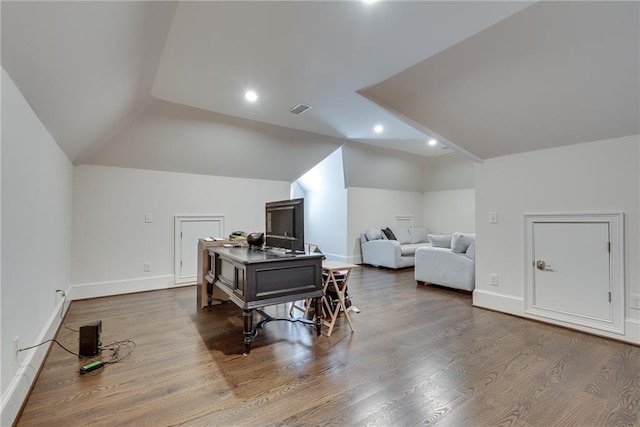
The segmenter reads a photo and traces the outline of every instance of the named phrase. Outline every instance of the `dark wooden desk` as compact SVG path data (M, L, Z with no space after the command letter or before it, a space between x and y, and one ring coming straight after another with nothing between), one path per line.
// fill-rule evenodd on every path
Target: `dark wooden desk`
M209 252L207 251L212 247L218 247L227 244L238 243L227 240L215 240L199 239L198 246L197 273L197 283L196 302L198 310L207 307L211 307L215 301L221 302L228 299L227 295L207 282L206 276L211 269Z
M318 337L321 331L321 318L317 316L315 322L305 319L283 318L273 318L260 309L267 306L290 302L308 298L314 298L316 313L320 312L321 298L323 294L322 271L322 254L297 255L273 253L246 248L213 247L209 249L211 269L206 276L206 280L227 294L230 300L244 311L244 326L243 330L245 350L245 354L249 354L251 344L258 332L266 322L277 320L315 324ZM265 318L253 326L253 310L257 311Z

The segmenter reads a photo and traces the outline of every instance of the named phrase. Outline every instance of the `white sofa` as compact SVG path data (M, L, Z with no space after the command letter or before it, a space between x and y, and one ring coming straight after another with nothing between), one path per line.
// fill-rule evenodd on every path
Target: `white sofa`
M385 229L369 229L361 234L361 241L362 259L363 263L375 266L396 269L411 267L415 265L415 256L416 250L421 247L428 246L428 229L420 227L388 227ZM389 238L383 231L394 233L390 237L395 237L395 240Z
M428 283L472 292L475 287L475 234L454 233L445 235L430 235L431 246L418 248L415 253L415 280L420 284Z

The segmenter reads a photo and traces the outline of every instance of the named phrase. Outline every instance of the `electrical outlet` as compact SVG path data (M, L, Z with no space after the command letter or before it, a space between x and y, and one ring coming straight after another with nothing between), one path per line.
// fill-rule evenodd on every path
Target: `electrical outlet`
M151 262L146 262L143 264L144 272L150 272L151 270Z
M639 309L640 311L640 294L630 294L631 299L630 303L630 307L632 308Z
M20 337L16 336L13 341L14 363L15 362L17 365L18 361L18 355L20 347L19 346L19 338Z
M146 213L145 216L145 223L152 223L153 220L152 215L151 213Z
M498 274L491 273L490 276L490 285L498 287Z

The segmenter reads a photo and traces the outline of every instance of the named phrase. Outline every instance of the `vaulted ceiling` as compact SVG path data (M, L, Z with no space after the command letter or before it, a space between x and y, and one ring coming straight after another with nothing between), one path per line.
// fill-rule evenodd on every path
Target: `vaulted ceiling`
M206 136L207 122L253 130L242 138L284 141L282 150L303 157L313 144L320 155L327 155L338 145L352 141L428 156L457 150L476 160L514 153L639 133L639 33L640 9L637 2L417 1L379 1L369 5L359 1L185 1L23 2L1 1L2 64L47 129L73 162L208 173L201 160L213 156L206 141L218 139L215 152L251 152L251 146L233 141L234 133L224 133L224 137ZM257 90L260 99L252 105L242 98L247 89ZM299 116L289 112L290 108L302 102L313 107ZM442 142L435 148L424 143L433 136ZM382 123L385 132L375 134L373 125ZM202 126L187 130L195 121Z

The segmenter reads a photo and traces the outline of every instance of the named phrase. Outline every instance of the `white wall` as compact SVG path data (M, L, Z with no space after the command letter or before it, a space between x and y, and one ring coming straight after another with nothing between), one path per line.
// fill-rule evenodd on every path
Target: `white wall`
M423 217L422 194L414 191L400 191L349 187L347 191L348 206L347 235L347 251L349 258L348 262L361 263L360 233L369 228L382 228L394 225L394 217L398 215L414 217L414 227L420 227L424 225L422 221Z
M306 223L308 223L308 233L304 236L307 243L318 245L320 249L327 258L338 261L347 262L347 246L346 235L347 227L346 223L347 219L347 194L345 189L339 190L305 192L305 209L307 213Z
M426 191L423 195L423 204L424 224L432 233L466 232L475 232L475 191L474 162L466 156L456 153L427 158L425 162L424 188Z
M174 215L206 214L225 215L225 235L234 230L264 230L264 202L289 198L290 186L288 182L211 176L98 166L81 165L75 168L73 179L73 225L72 234L71 295L74 299L174 286ZM144 262L151 262L151 272L143 272ZM151 213L153 223L145 223L145 213Z
M475 184L474 169L474 162L464 155L456 153L452 153L443 155L430 157L425 159L423 192L464 189L474 188Z
M225 115L160 100L156 100L122 129L115 129L113 136L87 150L73 163L175 172L284 181L292 182L343 144L343 140L326 136Z
M343 157L345 172L345 187L366 188L374 188L387 190L410 191L423 191L425 170L423 158L414 154L400 152L355 142L351 142L343 146Z
M27 347L53 337L60 323L59 316L63 301L56 298L56 289L67 290L70 276L70 253L72 185L73 166L41 123L7 73L2 69L2 119L1 216L2 242L1 299L2 359L1 370L2 414L1 425L10 425L24 400L46 353L47 345L20 353L18 358L19 366L14 366L13 339L19 336L19 347Z
M332 153L297 180L292 187L298 189L305 199L305 243L316 244L327 258L338 261L347 261L347 196L344 179L343 150L340 148Z
M523 316L524 308L524 213L568 213L625 212L626 314L626 340L640 344L640 311L629 308L629 293L640 293L639 272L639 204L640 184L639 167L640 136L612 139L486 160L483 164L476 165L476 227L477 239L476 290L474 294L474 304ZM489 273L499 274L499 287L489 286ZM489 225L489 214L492 210L498 212L499 223Z
M475 189L469 188L458 190L430 191L423 194L423 223L432 233L475 232Z

